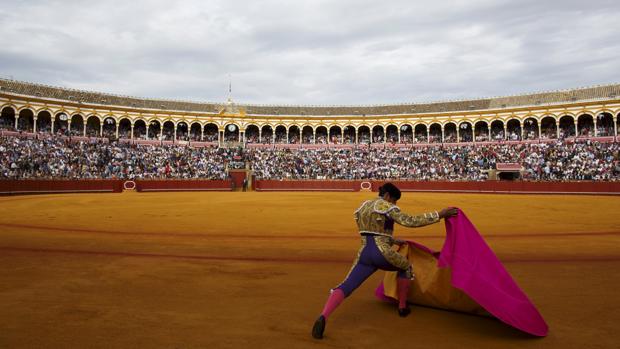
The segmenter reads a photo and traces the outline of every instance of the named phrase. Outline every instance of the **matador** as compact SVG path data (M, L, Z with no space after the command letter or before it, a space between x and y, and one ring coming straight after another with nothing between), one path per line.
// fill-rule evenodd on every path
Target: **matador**
M322 312L312 328L312 337L322 340L327 318L339 304L364 282L371 275L378 270L397 271L398 277L398 295L399 301L398 312L401 317L407 316L410 312L407 300L410 282L414 277L413 268L405 256L401 255L392 249L393 244L403 244L404 242L393 237L394 222L406 227L420 227L439 222L441 218L453 216L458 212L454 207L419 215L410 215L401 211L396 202L401 198L401 192L396 186L390 183L386 183L379 188L379 197L375 199L366 201L354 212L354 218L357 224L361 238L361 246L350 270L342 283L332 289Z

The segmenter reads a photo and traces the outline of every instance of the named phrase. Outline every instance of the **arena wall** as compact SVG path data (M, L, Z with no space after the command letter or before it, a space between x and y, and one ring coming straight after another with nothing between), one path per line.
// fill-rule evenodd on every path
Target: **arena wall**
M123 187L141 192L172 191L233 191L233 186L231 180L141 180L137 181L109 180L1 180L0 185L0 195L68 193L96 192L107 193L118 193L123 191ZM424 182L418 181L393 181L403 192L452 192L475 193L522 194L577 194L620 195L620 182L535 182L517 181L513 182L501 181L459 182L431 181ZM367 188L372 191L377 191L383 181L341 180L256 180L253 187L257 191L311 191L324 192L328 191L357 192Z
M392 181L403 191L438 192L489 193L534 194L585 194L608 195L620 195L620 182L533 182L517 181L513 182L499 181L463 182L429 181ZM383 181L344 180L340 181L320 180L291 181L269 180L255 180L255 187L256 191L359 191L369 186L371 191L377 191Z
M360 190L360 185L362 181L348 180L256 180L254 183L254 189L257 191L351 191L351 192Z
M42 194L61 193L82 193L89 192L112 193L119 193L126 189L134 189L140 192L169 191L232 191L232 183L228 180L141 180L137 181L113 180L0 180L0 195Z
M0 180L0 195L34 194L67 193L98 192L104 193L121 192L123 189L123 181L117 180Z
M136 180L136 190L140 192L171 191L232 191L233 186L231 180Z

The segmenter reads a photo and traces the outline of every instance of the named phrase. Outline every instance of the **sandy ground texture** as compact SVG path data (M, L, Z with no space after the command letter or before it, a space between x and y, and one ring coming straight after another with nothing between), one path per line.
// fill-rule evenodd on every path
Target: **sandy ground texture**
M545 339L528 336L493 319L414 306L409 318L398 317L395 307L375 300L373 291L384 275L379 271L337 309L329 320L324 341L313 340L309 332L322 308L330 289L342 281L360 245L352 214L362 201L375 196L371 193L162 193L82 194L0 197L0 348L378 348L431 347L435 349L460 347L485 348L619 348L620 298L620 229L620 197L517 195L437 194L405 193L398 205L406 212L419 213L454 205L462 208L548 322L551 332ZM445 232L443 223L415 229L397 227L395 236L411 239L440 250Z

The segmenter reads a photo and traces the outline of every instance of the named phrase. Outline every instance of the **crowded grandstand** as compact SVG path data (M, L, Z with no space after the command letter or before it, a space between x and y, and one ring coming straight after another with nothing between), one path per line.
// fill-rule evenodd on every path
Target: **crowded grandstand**
M563 91L466 101L386 106L326 107L236 105L230 100L225 104L154 100L66 89L4 79L0 79L0 179L156 179L228 179L230 169L247 169L256 179L295 180L312 179L450 181L486 181L499 163L519 164L519 179L533 181L620 180L620 148L617 141L619 126L617 103L620 84Z
M605 143L588 140L576 142L557 141L553 142L395 148L390 147L378 148L363 146L342 149L326 148L311 149L251 148L194 147L179 145L136 145L128 143L72 141L66 138L48 136L29 138L0 136L0 177L7 179L57 178L78 179L110 178L133 179L165 178L188 179L227 179L227 169L235 163L241 162L252 170L257 179L380 179L478 181L487 179L488 169L495 169L496 163L520 163L523 168L523 179L540 181L593 180L615 181L620 179L620 148L616 142Z

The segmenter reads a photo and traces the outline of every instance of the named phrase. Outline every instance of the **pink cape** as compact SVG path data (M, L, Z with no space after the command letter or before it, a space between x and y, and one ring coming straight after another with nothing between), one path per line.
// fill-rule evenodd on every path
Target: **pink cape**
M452 286L462 291L491 314L502 321L518 329L530 334L538 336L546 336L548 332L548 326L536 308L512 278L476 229L460 209L458 215L447 219L445 223L447 236L437 262L439 268L450 268ZM383 283L376 289L376 295L381 299L386 300ZM411 241L409 247L432 253L430 249ZM437 258L437 253L433 254Z

